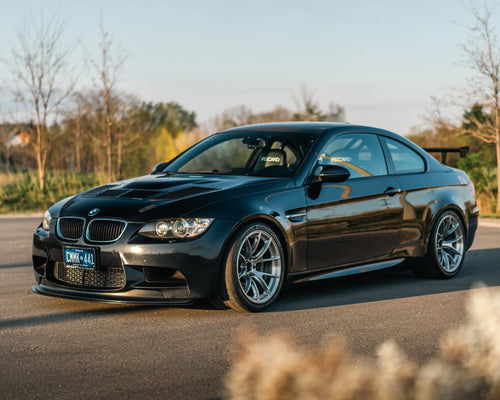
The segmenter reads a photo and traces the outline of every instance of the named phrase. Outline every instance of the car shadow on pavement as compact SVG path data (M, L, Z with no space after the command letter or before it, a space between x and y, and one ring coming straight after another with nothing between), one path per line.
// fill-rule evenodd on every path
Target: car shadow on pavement
M500 286L500 249L471 250L467 252L464 264L459 274L451 279L431 279L415 278L409 268L403 266L364 274L294 285L286 289L275 303L265 312L273 312L312 309L326 307L379 301L467 290L481 282L489 287Z
M0 331L4 329L64 322L87 319L94 319L111 316L117 316L140 317L146 312L156 313L160 312L164 314L172 315L185 316L185 312L196 312L200 311L204 313L213 310L207 301L195 300L191 303L181 304L137 305L139 304L116 304L63 299L56 298L49 296L41 296L47 302L48 307L44 308L39 305L36 308L43 311L49 309L51 313L18 318L4 318L0 317ZM52 312L57 308L62 311L58 312ZM52 304L55 301L57 305ZM38 298L38 294L34 297Z
M68 321L95 318L112 315L122 315L139 313L158 308L158 306L126 305L97 305L95 306L100 306L105 308L96 309L92 307L87 310L72 310L64 312L53 313L19 318L10 318L0 320L0 331L3 329L24 327L28 326L49 324Z
M462 271L451 280L415 278L407 267L398 267L369 273L300 284L286 288L276 302L263 312L265 313L294 311L372 302L468 290L479 282L491 287L500 285L500 247L495 249L468 250ZM184 316L188 313L193 314L219 313L219 316L235 317L235 313L230 311L219 311L212 308L207 302L197 301L190 305L123 305L73 301L42 296L45 300L47 307L41 307L39 300L36 308L43 312L50 309L50 313L16 318L0 318L0 331L4 329L15 328L113 316L140 316L143 312L162 313L162 317Z

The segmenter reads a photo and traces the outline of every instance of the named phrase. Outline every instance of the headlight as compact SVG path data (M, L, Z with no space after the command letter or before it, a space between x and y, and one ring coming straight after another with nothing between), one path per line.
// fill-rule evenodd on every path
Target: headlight
M179 219L167 219L148 223L141 228L138 233L144 236L159 239L157 238L168 239L175 239L192 238L202 235L209 227L214 219L212 218L181 218Z
M50 229L50 225L52 217L49 211L47 210L44 215L43 219L42 226L44 230L49 231Z

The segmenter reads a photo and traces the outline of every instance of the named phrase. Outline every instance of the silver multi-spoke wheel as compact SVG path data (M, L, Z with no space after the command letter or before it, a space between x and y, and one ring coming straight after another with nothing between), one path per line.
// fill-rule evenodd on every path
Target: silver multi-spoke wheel
M456 215L450 212L443 215L439 221L434 239L435 241L434 245L438 261L442 269L447 273L453 274L461 265L464 254L464 236L462 224Z
M464 262L464 258L466 249L466 243L465 229L461 219L457 212L449 210L444 212L438 216L433 226L430 236L427 252L423 260L415 260L413 271L416 276L421 277L426 277L451 278L458 274Z
M258 229L247 234L243 239L237 253L237 268L238 282L243 293L247 299L256 304L262 304L267 302L274 297L280 286L282 271L282 260L279 246L275 238L271 234L264 230Z
M213 304L218 308L231 308L236 311L260 311L265 309L277 298L284 283L286 264L283 248L281 242L273 229L263 222L254 222L243 227L235 234L231 241L225 256L222 273L219 275L218 286L215 296L211 299Z

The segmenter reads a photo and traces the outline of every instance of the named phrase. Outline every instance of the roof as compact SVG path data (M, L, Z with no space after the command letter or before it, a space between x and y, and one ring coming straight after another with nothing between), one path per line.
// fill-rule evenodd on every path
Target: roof
M406 138L391 131L373 127L361 125L353 125L348 123L328 122L307 122L298 121L294 122L287 122L265 123L241 126L222 131L219 133L264 132L284 132L289 133L321 135L338 131L338 133L366 133L381 134L405 143L422 154L427 154L424 150Z
M221 131L225 133L246 131L247 132L251 131L286 132L309 133L319 133L325 130L329 130L342 127L348 127L353 126L347 123L327 122L300 122L287 122L265 123L241 126Z
M394 137L399 137L401 136L383 129L360 125L353 125L348 123L328 122L298 122L285 122L267 123L248 125L231 128L223 131L220 133L253 132L282 132L293 133L320 134L340 130L344 132L362 132L382 134Z

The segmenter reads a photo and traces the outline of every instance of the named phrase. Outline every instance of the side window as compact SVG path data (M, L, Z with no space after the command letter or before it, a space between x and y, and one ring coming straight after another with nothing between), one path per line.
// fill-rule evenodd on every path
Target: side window
M319 163L323 165L340 165L346 167L351 173L351 178L365 177L387 175L387 169L383 152L379 141L376 135L370 134L346 134L335 138L324 147L319 157Z
M425 163L422 157L412 149L405 145L395 140L384 137L383 139L386 145L390 155L395 172L396 173L416 173L425 171Z

